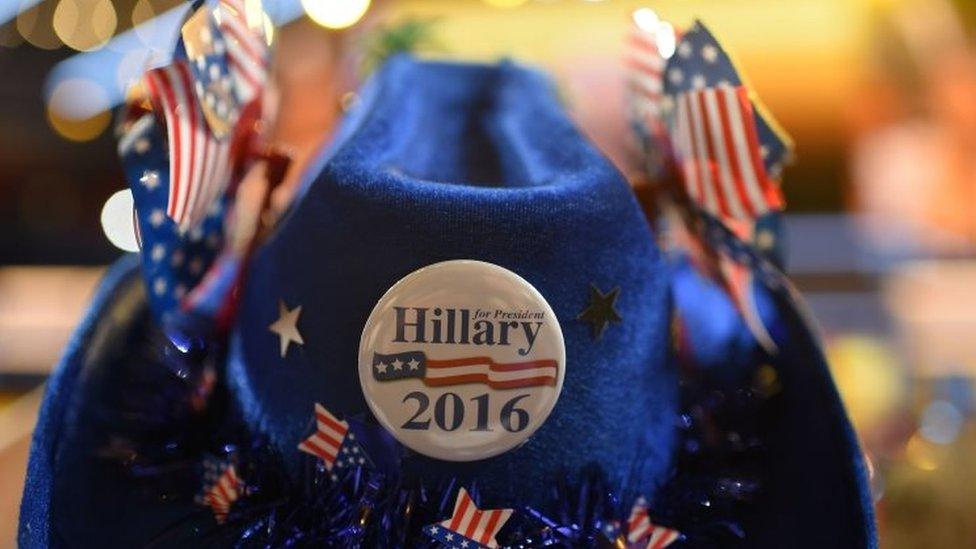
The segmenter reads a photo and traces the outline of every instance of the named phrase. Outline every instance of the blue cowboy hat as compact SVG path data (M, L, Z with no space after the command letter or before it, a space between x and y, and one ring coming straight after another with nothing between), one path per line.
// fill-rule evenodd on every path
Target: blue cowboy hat
M173 338L149 305L150 297L135 257L125 257L111 268L48 386L34 438L21 512L20 546L196 546L200 545L453 546L453 533L482 545L637 546L657 546L874 547L876 537L865 462L831 379L818 341L784 278L758 275L753 286L758 310L779 352L762 350L721 287L698 271L679 251L665 255L625 180L569 122L544 76L511 63L472 65L425 62L399 56L383 66L363 90L334 142L313 163L289 212L248 261L233 325L226 338Z

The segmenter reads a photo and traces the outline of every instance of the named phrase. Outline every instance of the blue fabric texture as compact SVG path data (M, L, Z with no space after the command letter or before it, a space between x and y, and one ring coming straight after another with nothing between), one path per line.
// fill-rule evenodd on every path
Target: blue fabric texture
M366 88L334 144L315 163L289 216L253 260L226 363L226 399L206 431L217 440L242 417L252 432L267 435L294 474L303 459L295 448L307 431L314 401L363 423L372 421L359 387L356 359L361 329L376 300L398 279L425 265L448 259L480 259L511 269L532 283L554 308L567 342L567 373L563 392L549 420L526 444L501 456L471 464L448 463L410 454L403 463L407 473L432 483L442 476L457 476L466 484L477 483L484 507L541 503L556 474L596 462L608 473L625 502L639 493L648 495L672 473L679 376L669 351L671 313L674 308L690 330L705 375L734 378L747 372L748 332L725 296L681 261L672 268L654 245L654 236L621 176L583 139L561 111L544 77L514 65L480 66L426 63L400 58L388 64ZM184 486L150 487L101 457L123 417L105 416L105 404L130 395L164 395L165 387L135 387L133 380L157 365L159 329L151 321L136 258L129 255L111 269L49 383L33 441L21 513L19 542L22 547L224 546L237 534L219 527L191 501L168 496L193 490L197 479L187 474ZM782 389L782 408L768 418L762 496L745 520L747 547L875 547L876 536L864 462L814 334L789 289L756 286L761 311L782 351L773 361ZM586 307L591 283L603 290L621 287L617 308L624 321L610 326L598 341L576 316ZM280 358L277 337L267 329L277 317L277 300L304 307L299 326L306 342ZM152 435L152 424L137 418L133 423Z
M514 499L538 505L555 472L573 472L593 461L603 466L628 497L650 492L669 468L673 445L677 391L675 367L667 361L669 309L666 269L647 223L623 177L585 141L558 105L548 81L539 74L510 63L488 66L419 62L403 56L387 64L380 73L324 166L278 231L253 261L243 294L240 318L232 343L228 375L233 392L252 427L268 434L295 472L305 457L294 449L305 436L315 401L344 416L371 420L358 379L357 353L362 328L375 303L396 281L419 268L448 259L477 259L511 269L536 287L553 307L566 339L567 373L562 393L551 416L526 444L499 457L468 463L437 461L414 454L407 456L404 467L427 478L439 475L481 485L489 506ZM610 326L600 340L593 339L590 325L575 318L588 306L590 283L605 291L620 287L617 309L625 321ZM304 309L298 326L306 342L280 359L278 337L267 328L278 316L278 300Z
M782 398L777 399L777 409L762 421L765 437L763 494L752 516L746 520L746 530L752 533L746 547L877 547L877 535L866 465L856 437L831 378L822 349L804 305L789 284L775 286L759 278L753 286L758 311L780 350L777 356L766 359L775 370ZM756 347L750 333L729 297L713 282L701 276L687 260L679 257L673 262L671 278L675 309L684 323L695 363L719 386L739 387L754 371Z

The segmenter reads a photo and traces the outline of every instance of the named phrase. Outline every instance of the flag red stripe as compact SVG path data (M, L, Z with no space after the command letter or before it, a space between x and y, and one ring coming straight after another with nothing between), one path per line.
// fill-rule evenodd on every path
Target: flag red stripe
M708 169L711 177L712 186L715 191L719 206L719 210L723 216L728 216L730 212L726 196L719 181L720 174L717 173L716 166L716 153L713 146L711 129L707 114L708 110L705 100L704 94L696 94L704 136L702 136L707 154L705 158L700 160L705 163L705 169Z
M232 67L236 70L238 75L245 80L247 84L255 88L260 87L260 81L258 77L252 73L252 68L239 60L237 56L233 55L228 55L228 61L231 67Z
M482 518L483 511L479 509L475 508L472 513L471 519L469 521L467 527L464 532L459 532L464 536L470 539L474 539L474 535L476 530L479 525Z
M549 367L556 368L558 364L556 360L546 359L517 363L496 363L491 357L478 356L464 358L440 360L427 360L427 368L446 368L486 364L490 365L491 370L496 371L515 371Z
M636 49L655 55L659 54L656 41L642 31L635 31L628 34L627 41L630 46Z
M556 386L556 376L542 376L515 380L499 381L491 381L486 374L467 374L463 375L434 379L426 378L423 379L424 384L430 387L438 387L474 383L483 383L494 389L506 389L545 386Z
M732 123L724 97L724 93L734 93L729 88L720 88L715 92L717 97L716 102L723 132L722 139L724 143L733 181L735 185L742 206L749 218L755 216L756 210L745 187L743 172L740 168L735 147L735 143L731 127Z
M481 537L478 541L483 544L487 545L494 535L498 527L498 524L502 514L502 510L496 509L490 511L489 520Z
M188 179L184 192L184 198L177 219L181 221L186 218L191 198L195 198L199 191L200 181L194 176L199 153L197 139L199 135L199 121L197 117L199 113L196 103L190 99L194 97L191 83L192 77L189 72L189 68L183 62L175 65L180 77L180 83L183 89L184 97L187 101L183 107L189 111L189 130L187 136L189 140Z
M180 122L175 110L175 97L167 77L168 73L166 67L149 72L147 80L151 91L154 96L160 99L162 109L168 124L168 132L170 148L170 186L167 213L171 218L175 218L175 197L180 193L180 180L179 175L181 167L181 155L174 152L180 150L181 144L181 133Z
M466 492L462 492L461 497L451 521L449 528L451 530L457 532L462 520L471 501Z
M316 414L317 420L323 423L341 434L345 434L349 430L347 426L339 422L333 418L327 413L317 409Z
M748 92L743 86L737 90L737 96L744 121L750 155L754 169L770 208L775 209L782 209L785 205L780 189L774 183L769 180L760 152L760 143L757 133L754 111L751 102L748 97Z
M262 52L251 41L256 39L241 28L245 24L239 19L232 19L224 22L221 26L221 29L230 34L246 55L262 67L266 66L266 61Z
M663 76L663 69L660 67L653 66L650 62L633 55L628 55L623 59L626 66L632 69L651 76L659 77Z

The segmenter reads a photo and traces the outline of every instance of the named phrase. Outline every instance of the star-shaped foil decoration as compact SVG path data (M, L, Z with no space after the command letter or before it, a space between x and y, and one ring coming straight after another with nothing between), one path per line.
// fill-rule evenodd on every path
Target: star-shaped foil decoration
M290 310L283 300L279 300L279 318L269 326L269 330L278 335L280 344L280 356L284 358L292 342L303 345L304 341L297 327L297 323L303 306L298 306Z
M600 339L609 323L618 323L622 321L622 318L615 308L615 304L620 292L620 288L616 287L605 294L592 283L590 285L590 302L587 308L578 315L577 319L591 324L594 339Z
M423 529L425 534L437 542L443 547L454 548L459 547L475 549L494 549L498 547L496 536L512 515L513 509L479 509L472 498L464 488L460 488L452 516L448 519L441 522L429 525Z

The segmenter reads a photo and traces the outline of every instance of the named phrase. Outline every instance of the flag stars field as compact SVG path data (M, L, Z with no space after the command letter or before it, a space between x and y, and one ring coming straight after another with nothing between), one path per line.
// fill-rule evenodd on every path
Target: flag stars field
M160 176L158 171L152 170L146 170L140 178L140 182L150 191L156 190L160 183ZM148 140L142 139L136 145L138 151L142 142L144 145L148 150Z

